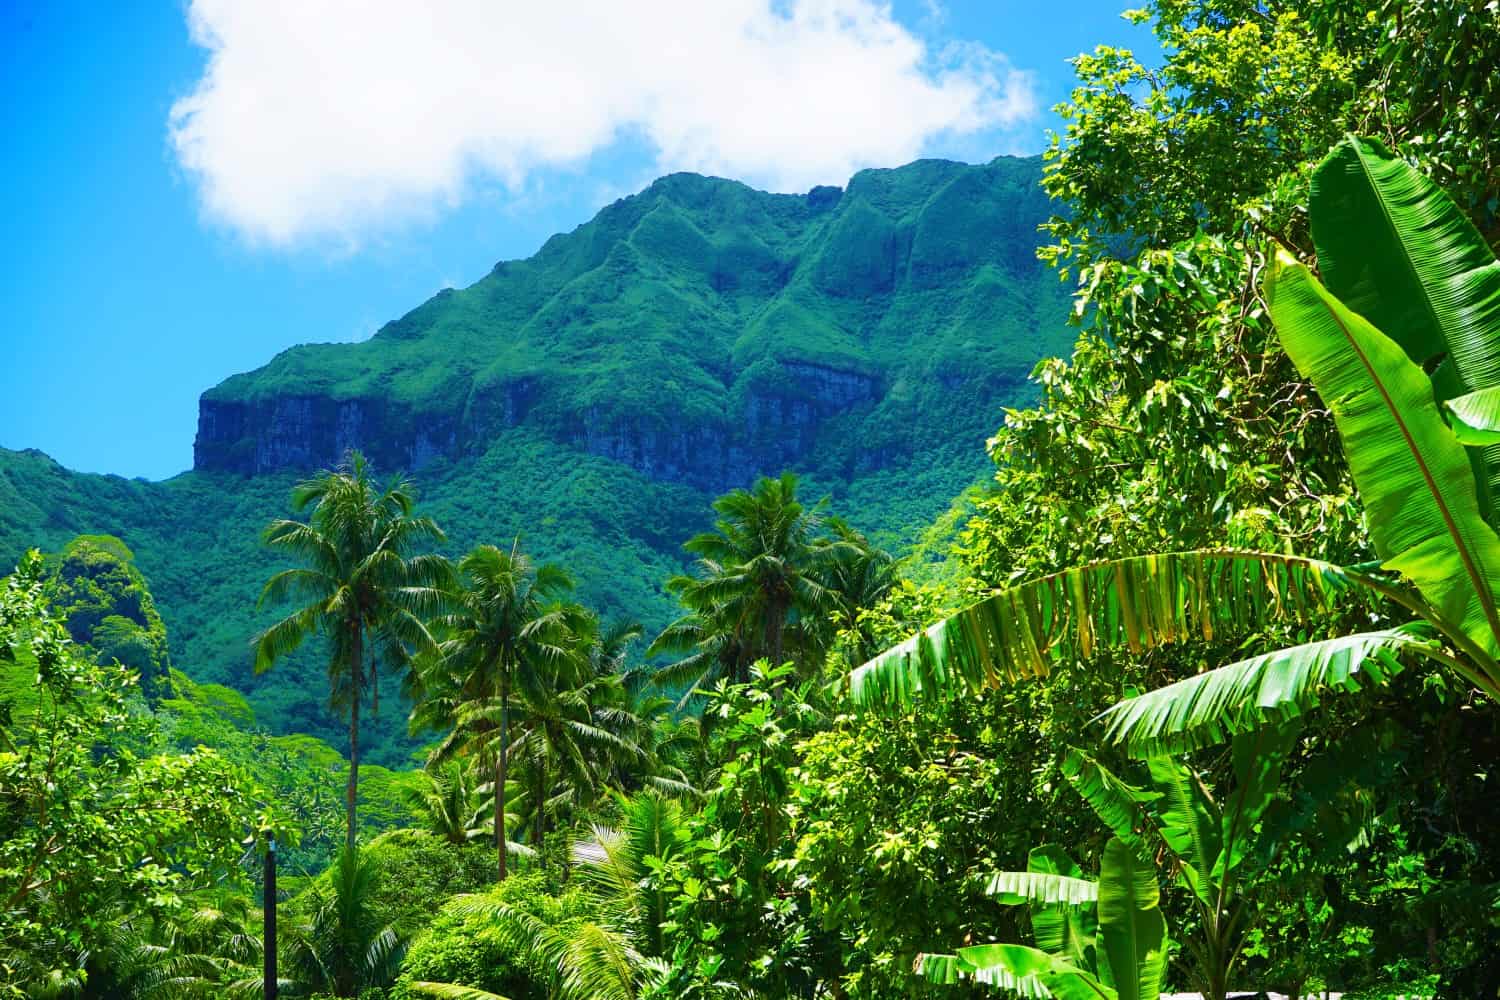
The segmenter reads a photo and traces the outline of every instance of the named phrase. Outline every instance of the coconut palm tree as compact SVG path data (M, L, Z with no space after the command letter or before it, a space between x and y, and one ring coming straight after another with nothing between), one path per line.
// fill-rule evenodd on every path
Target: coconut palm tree
M646 651L648 657L675 655L677 659L659 668L652 677L657 688L681 692L676 707L685 708L699 689L705 689L721 678L742 682L748 675L749 664L753 662L747 624L732 608L710 599L696 588L697 578L676 575L668 581L667 588L690 610L667 626L652 642ZM700 561L700 572L718 574L719 566Z
M528 762L531 773L529 800L533 846L539 848L549 816L590 806L608 786L613 775L622 770L646 769L649 763L637 739L643 724L634 714L621 669L629 642L640 632L633 623L603 627L594 613L574 606L566 616L573 656L559 662L540 684L529 688L521 698L519 736L516 746Z
M330 703L349 712L350 764L346 790L346 849L355 844L360 710L367 691L372 697L372 708L378 712L378 663L405 664L410 651L434 645L423 620L440 607L452 567L440 556L415 552L423 545L443 541L444 535L430 518L414 515L414 499L408 482L394 478L382 491L373 483L363 455L351 451L345 465L299 484L292 492L292 507L297 513L312 508L307 522L281 518L270 523L263 535L266 545L298 558L304 565L277 573L263 586L260 605L295 599L301 606L255 638L255 671L262 673L316 632L329 640Z
M833 602L823 575L832 561L851 547L848 542L821 537L822 505L806 508L797 498L798 477L788 471L776 479L760 478L751 490L738 489L721 497L712 505L719 516L714 530L692 537L683 547L697 557L695 574L674 577L667 585L689 612L658 635L647 654L676 653L682 658L659 671L659 683L665 687L686 686L686 695L723 677L744 683L750 664L763 657L777 664L786 660L789 646L808 659L817 657L821 618Z
M874 607L889 594L900 578L900 561L890 553L880 548L841 518L829 517L828 524L830 535L837 543L823 569L823 583L829 595L827 619L833 630L849 636L854 644L852 651L858 663L876 651L866 625L861 624L860 613Z
M414 718L418 723L450 725L451 732L435 753L437 761L459 753L494 762L494 832L499 880L507 877L507 844L505 814L510 749L513 741L510 724L516 696L541 692L547 680L575 656L567 626L568 610L558 600L572 590L572 581L562 569L550 564L535 566L516 544L507 552L489 544L476 547L458 563L459 584L451 599L452 609L435 621L445 637L422 669L421 696L426 702Z

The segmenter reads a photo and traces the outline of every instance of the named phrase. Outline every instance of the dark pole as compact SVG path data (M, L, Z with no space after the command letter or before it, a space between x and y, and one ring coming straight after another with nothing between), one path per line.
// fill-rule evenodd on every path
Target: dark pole
M263 909L264 917L264 980L263 987L265 1000L277 1000L277 946L276 923L276 844L273 833L269 829L266 833L267 847L265 862L264 893Z

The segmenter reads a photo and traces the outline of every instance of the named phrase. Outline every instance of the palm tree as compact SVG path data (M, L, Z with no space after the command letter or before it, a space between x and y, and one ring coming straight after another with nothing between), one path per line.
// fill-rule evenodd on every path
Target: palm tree
M301 645L308 636L319 632L330 640L329 674L332 705L349 709L350 767L346 790L346 849L355 844L360 707L367 690L373 695L373 709L378 711L377 662L405 663L410 648L430 647L433 642L422 620L439 608L451 570L445 558L429 554L411 554L420 544L443 541L444 535L431 519L413 514L414 500L408 483L397 477L382 491L373 484L363 455L351 451L346 466L323 473L296 486L291 497L296 513L312 507L308 522L278 518L263 532L265 544L298 557L305 565L277 573L263 586L261 605L296 598L303 606L255 637L255 668L258 674Z
M664 629L648 651L648 656L670 651L686 655L662 670L659 680L665 686L689 682L688 693L726 675L743 683L750 664L763 656L778 664L784 661L789 630L796 630L795 644L813 650L816 617L828 609L831 597L821 573L848 544L817 536L822 520L821 505L808 509L796 497L798 478L788 471L776 479L760 478L751 490L738 489L721 497L712 505L719 515L714 531L698 534L683 547L698 557L696 575L675 577L667 584L690 613Z
M409 791L410 802L425 819L427 831L453 845L462 845L491 835L483 821L484 811L473 774L461 761L450 760L423 772L424 786Z
M573 845L573 857L580 880L598 917L573 926L553 927L525 911L482 896L462 896L449 903L449 913L481 915L492 921L494 932L518 951L531 954L550 970L552 994L565 1000L638 1000L667 972L665 924L669 900L663 891L649 888L647 857L671 860L682 843L683 816L680 806L670 799L649 793L620 801L624 820L619 828L596 827ZM460 985L419 982L411 985L427 995L455 1000L501 1000L496 995Z
M494 832L499 880L507 877L506 800L514 695L540 692L548 676L573 655L567 629L567 610L556 600L572 590L572 581L562 569L550 564L535 566L516 544L509 553L488 544L475 547L459 564L460 585L452 596L452 610L436 620L445 637L423 671L422 694L430 703L418 711L416 721L452 725L451 733L435 754L439 760L458 752L494 761Z
M1275 619L1315 625L1337 606L1408 613L1406 623L1272 650L1124 701L1104 713L1107 739L1144 758L1208 743L1306 712L1325 694L1380 682L1402 668L1401 656L1420 656L1450 669L1493 699L1500 696L1500 516L1500 263L1451 198L1377 142L1352 137L1339 144L1313 175L1310 203L1313 235L1326 288L1309 268L1283 251L1269 269L1264 293L1282 345L1332 410L1380 562L1350 568L1279 553L1207 550L1109 560L1009 587L876 657L851 675L851 695L858 705L875 705L999 685L1047 673L1055 664L1088 661L1104 647L1144 649L1190 639L1241 634Z
M656 693L654 685L637 675L627 675L620 688L621 701L620 718L629 720L628 739L640 750L638 760L620 759L614 762L612 786L628 793L650 788L671 796L698 798L707 772L706 747L699 718L691 714L675 712L673 700Z
M316 888L316 905L307 919L293 926L287 940L288 968L297 982L315 991L329 992L338 997L358 997L363 989L387 986L396 976L404 948L394 928L379 923L373 904L379 874L374 861L355 848L342 850L330 870L330 883Z
M828 524L833 539L840 544L834 550L823 571L823 583L829 594L829 620L834 630L851 637L858 662L875 652L868 628L860 622L860 613L874 607L889 594L900 578L900 561L890 553L876 546L865 536L841 518L830 517Z
M679 658L659 668L653 676L653 683L659 688L681 690L677 708L684 708L697 691L722 678L743 682L754 659L750 653L751 647L745 635L746 623L738 618L733 609L711 600L697 588L698 581L695 577L675 576L666 585L690 611L672 622L655 638L646 651L648 658L671 653ZM719 567L700 561L699 572L718 573Z
M533 775L529 799L533 846L539 849L549 816L591 805L608 785L616 772L646 768L648 762L637 740L642 724L633 712L622 669L629 643L641 632L635 623L619 623L606 627L589 610L571 605L564 616L572 655L558 664L520 698L520 733L513 746L527 758Z

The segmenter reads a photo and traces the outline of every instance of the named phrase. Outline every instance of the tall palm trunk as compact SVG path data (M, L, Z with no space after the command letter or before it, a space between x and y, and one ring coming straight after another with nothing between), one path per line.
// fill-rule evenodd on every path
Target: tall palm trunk
M359 754L359 725L362 682L362 626L356 622L353 626L353 636L350 674L351 680L350 724L350 767L346 790L346 848L352 852L356 845L356 820Z
M543 846L546 799L546 780L545 776L547 743L543 737L537 759L535 774L535 814L532 832L533 844L543 868L547 867Z
M783 645L784 629L787 610L787 604L777 597L767 602L767 616L765 624L765 638L770 666L774 668L780 666L783 660Z
M494 825L498 860L498 880L503 882L507 877L507 859L505 821L505 809L508 757L508 675L502 671L500 688L501 712L499 747L495 785Z

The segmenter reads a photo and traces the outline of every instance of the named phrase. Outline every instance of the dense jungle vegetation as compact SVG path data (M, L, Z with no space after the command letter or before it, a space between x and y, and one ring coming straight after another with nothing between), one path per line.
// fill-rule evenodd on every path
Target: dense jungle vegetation
M676 173L608 206L574 231L556 235L529 259L502 261L469 288L444 290L361 343L308 345L282 353L258 370L233 376L202 394L193 469L159 483L73 472L38 453L0 450L0 565L10 568L28 548L59 549L78 533L113 535L127 542L151 582L176 655L193 679L241 690L271 732L312 734L343 750L344 728L327 704L319 649L294 654L275 675L253 675L246 639L275 618L254 600L277 557L258 543L258 530L298 479L357 448L378 468L418 472L424 507L449 533L441 551L455 560L475 544L522 535L529 550L570 567L583 600L608 617L628 617L655 631L675 616L663 582L686 567L681 541L706 527L715 495L791 467L887 546L904 547L986 471L983 443L1000 408L1037 398L1026 376L1038 360L1067 350L1068 289L1034 256L1036 226L1051 214L1039 157L1001 157L983 165L931 160L855 173L844 189L823 186L803 195L770 194L721 178ZM392 709L366 721L366 749L372 762L408 768L423 746L409 735L395 685L383 691Z
M243 569L264 610L252 660L267 680L313 649L347 731L348 756L311 736L272 736L241 694L184 674L131 549L107 534L37 541L0 592L0 985L14 997L261 996L258 885L266 832L282 844L280 994L372 998L1147 997L1166 991L1469 997L1500 996L1500 841L1491 777L1500 743L1500 537L1495 528L1500 435L1500 6L1492 0L1158 0L1127 16L1152 24L1165 56L1157 68L1105 47L1085 56L1042 182L1059 207L1038 251L1075 291L1073 354L1037 366L1038 404L994 414L993 479L900 559L861 531L863 509L785 473L720 495L685 546L691 567L664 582L677 617L649 630L579 597L586 568L536 560L515 534L465 541L461 557L444 557L450 515L424 506L420 485L352 454L339 466L259 496ZM362 763L360 731L395 685L405 689L421 766L402 771Z

